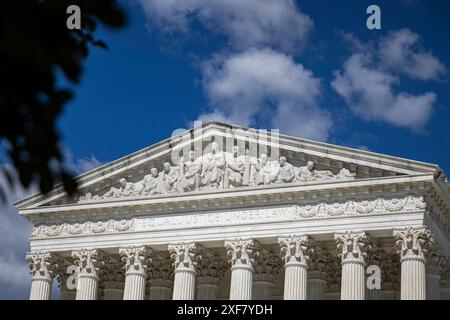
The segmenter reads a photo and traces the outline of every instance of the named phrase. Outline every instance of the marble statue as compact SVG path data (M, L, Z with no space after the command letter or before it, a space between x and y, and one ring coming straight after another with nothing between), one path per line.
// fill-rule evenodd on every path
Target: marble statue
M202 186L217 189L220 187L223 179L225 166L225 156L223 152L219 151L219 147L217 143L213 142L211 144L211 152L205 155L202 159L202 169L201 180Z
M231 156L226 159L226 165L224 181L224 188L229 188L230 186L234 187L238 187L243 185L244 172L245 168L245 160L239 154L239 147L235 146L232 149L233 152Z
M314 161L308 161L305 166L297 167L289 163L285 156L281 156L278 161L271 161L266 154L261 154L260 158L250 156L248 148L242 156L238 146L234 146L231 153L220 152L218 143L212 142L210 146L210 152L200 157L196 158L194 151L189 151L187 160L182 156L178 166L173 166L168 162L164 162L162 172L154 167L150 169L150 173L146 175L139 181L132 183L121 177L118 187L113 186L104 195L93 195L89 192L79 198L80 202L128 197L150 196L177 192L179 193L211 189L215 190L249 186L254 187L262 185L298 183L316 181L343 180L354 180L356 175L343 167L336 176L331 170L316 170Z
M177 188L179 192L192 191L199 190L201 181L202 165L201 161L195 159L195 155L194 151L189 151L189 159L185 162L183 157L181 158L180 163L180 177L178 183L178 188Z
M257 186L260 185L268 185L274 182L277 177L279 168L279 164L268 160L267 154L262 154L260 159L256 159L253 163L254 174L253 179L253 184Z
M283 156L281 156L279 160L279 167L278 174L274 182L276 184L290 183L294 181L296 175L295 172L294 166L290 164L287 162L287 158Z

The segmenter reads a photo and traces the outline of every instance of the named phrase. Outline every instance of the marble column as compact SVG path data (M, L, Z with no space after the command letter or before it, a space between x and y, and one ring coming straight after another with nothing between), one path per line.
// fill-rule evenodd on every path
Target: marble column
M351 231L348 231L344 233L336 233L334 236L341 261L342 270L341 283L341 300L364 300L365 298L366 285L365 280L365 260L368 243L367 238L367 234L363 232L355 233Z
M77 267L73 263L73 259L69 259L61 257L62 256L57 256L56 261L56 267L54 271L57 282L60 289L60 300L75 300L76 293L77 275Z
M202 258L198 263L197 286L197 300L214 300L218 298L219 290L219 284L222 279L227 266L227 264L224 259L218 255L210 252L204 249L201 253Z
M331 255L318 245L315 241L311 240L310 244L311 248L309 256L310 260L309 263L309 267L307 275L307 300L324 300L327 289L327 268L329 268L332 263L332 259Z
M400 276L400 264L399 260L396 255L385 255L381 264L380 269L381 267L382 280L381 284L382 288L380 295L381 300L399 300Z
M340 258L332 257L329 266L328 264L326 269L327 277L327 290L325 294L325 300L340 300L340 293L341 279L342 269L341 262Z
M81 250L72 252L72 256L74 260L74 263L77 267L78 278L77 283L76 300L96 300L98 295L97 291L98 287L100 266L101 267L103 263L103 253L99 250L93 250L83 249Z
M426 260L424 254L424 250L431 246L433 240L429 231L424 228L405 227L407 228L400 230L394 230L393 235L397 239L396 244L400 256L401 270L401 300L426 300L426 273L425 266Z
M285 268L284 295L284 300L306 300L307 296L307 269L308 267L307 262L309 259L309 247L311 240L311 238L305 235L299 236L291 236L284 238L279 238L278 240Z
M181 242L178 244L173 244L169 245L169 252L171 253L171 257L174 261L174 279L173 300L195 300L195 280L197 263L200 257L198 254L198 250L200 246L192 242Z
M366 300L382 300L381 294L382 284L381 277L382 279L381 266L383 261L386 255L385 251L376 239L371 239L370 244L370 251L368 252L366 264L367 264L366 271Z
M170 258L162 255L157 255L154 259L152 266L148 273L148 278L147 282L148 290L148 300L172 300L172 292L173 284L174 272Z
M51 296L52 283L54 275L54 254L49 252L33 252L28 254L27 252L26 259L29 264L31 271L31 283L30 300L50 300Z
M440 299L443 300L450 300L450 264L448 260L449 259L444 258L444 260L440 268Z
M145 246L129 246L128 248L119 248L119 253L122 257L122 261L125 265L125 283L124 287L123 300L145 300L145 295L146 287L147 269L153 261L151 257L151 249Z
M234 241L225 241L225 248L226 246L228 256L230 257L231 269L230 300L252 300L253 279L253 275L255 259L260 246L258 241L251 239L244 240L239 238Z
M281 262L279 257L273 252L266 249L266 248L261 247L258 255L255 259L253 279L253 285L252 292L253 300L273 300L273 293L275 285L275 280L280 270L281 266Z
M105 266L102 271L100 277L103 284L103 300L123 300L124 290L124 284L125 280L124 269L122 263L115 259L111 259L106 262Z
M435 250L431 250L426 253L425 252L426 264L425 268L426 272L426 300L440 300L440 267L442 260L442 256Z

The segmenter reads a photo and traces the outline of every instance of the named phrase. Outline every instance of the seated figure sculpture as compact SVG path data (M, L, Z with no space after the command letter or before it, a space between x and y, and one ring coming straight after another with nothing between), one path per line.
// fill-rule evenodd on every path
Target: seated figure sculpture
M272 162L268 160L267 154L263 153L259 159L255 159L253 165L254 173L253 180L253 184L257 186L260 185L268 185L274 182L278 174L278 169L279 165Z
M298 168L297 173L297 179L304 182L308 181L329 180L334 178L333 172L326 170L323 171L315 170L314 166L315 168L314 162L310 161L308 161L306 166Z
M231 157L227 158L226 165L224 181L224 188L237 187L242 186L243 182L243 178L245 167L244 159L239 155L239 147L235 145L232 149L232 153Z
M163 165L163 170L159 174L158 188L160 193L163 194L170 193L176 191L178 179L179 173L178 175L178 170L175 169L177 168L172 167L170 163L166 161Z
M157 168L151 168L150 173L149 175L144 176L143 180L143 188L141 192L142 195L154 195L158 193L159 192L158 187L158 173Z
M279 169L278 174L274 182L276 184L280 184L293 182L295 178L295 170L293 166L287 162L287 158L283 156L281 156L279 160Z

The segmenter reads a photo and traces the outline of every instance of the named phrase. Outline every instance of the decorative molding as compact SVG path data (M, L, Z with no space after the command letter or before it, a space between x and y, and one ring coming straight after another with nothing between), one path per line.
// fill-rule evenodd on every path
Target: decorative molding
M337 244L338 255L341 259L342 263L349 261L357 261L364 262L367 257L367 253L370 248L369 242L369 238L368 234L364 232L359 232L347 231L343 233L335 233L334 237Z
M177 227L187 227L218 226L226 224L237 224L293 221L303 219L317 219L337 217L415 212L419 210L424 210L427 206L422 196L408 195L402 198L398 197L388 199L380 197L366 200L350 200L343 202L322 202L314 204L295 205L273 208L252 209L217 212L187 213L183 215L173 215L149 217L142 217L117 220L111 219L103 221L92 221L46 225L42 224L34 227L31 234L31 239L78 236L97 234L123 233L125 232L161 230Z
M261 247L260 243L256 240L252 239L244 239L238 238L233 241L225 241L224 245L227 251L227 254L230 259L229 261L232 267L241 267L241 266L253 268L255 262L255 258L259 255Z
M396 239L396 246L401 259L414 258L425 260L425 253L433 248L434 244L434 240L432 236L430 231L422 227L418 228L411 227L407 227L401 230L394 230L393 235Z
M233 147L233 152L222 152L217 143L213 142L210 145L210 152L195 159L195 152L190 151L186 160L182 157L179 166L174 166L168 162L164 162L162 171L158 171L156 167L151 168L147 175L141 180L136 182L130 182L123 178L119 180L117 186L112 186L109 191L101 195L94 195L89 192L79 198L80 203L97 201L101 200L140 197L146 197L165 194L180 193L203 190L221 190L243 186L256 187L263 185L315 182L322 181L339 181L354 180L356 175L344 167L336 174L328 170L316 170L314 161L307 161L306 166L296 167L287 162L287 158L283 155L276 161L269 160L267 154L263 154L259 157L250 157L248 149L245 155L239 155L239 147Z

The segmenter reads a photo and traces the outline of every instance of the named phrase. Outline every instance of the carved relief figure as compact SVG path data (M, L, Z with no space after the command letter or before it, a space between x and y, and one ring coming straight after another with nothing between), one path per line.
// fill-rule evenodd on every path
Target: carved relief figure
M279 160L279 167L278 174L274 183L278 184L289 183L294 181L295 177L295 170L293 166L287 162L287 161L286 157L282 156L281 156Z
M195 161L195 155L194 151L189 151L189 158L187 162L184 162L184 158L181 158L180 165L180 179L178 183L178 192L192 191L199 190L201 181L202 165L200 160Z
M300 181L308 181L325 180L329 180L334 178L334 176L332 172L327 170L323 171L315 170L315 166L314 162L310 161L308 161L306 166L298 168L297 175L297 179Z
M157 168L151 168L150 173L149 175L144 176L143 181L143 186L142 195L154 195L158 193L159 192L158 187L158 173Z
M217 143L213 142L211 144L211 153L205 155L202 159L202 175L201 173L202 181L202 186L211 187L216 189L220 187L223 179L224 174L225 162L225 158L224 153L219 151L219 147Z
M254 161L253 166L255 174L254 175L253 182L255 186L262 185L268 185L273 182L274 182L278 174L279 165L272 162L268 160L267 154L261 154L261 158Z
M243 179L245 167L244 159L239 155L239 147L235 145L232 149L233 152L231 157L227 158L226 165L224 183L224 188L229 188L230 186L234 187L238 187L243 185Z
M164 170L159 173L159 177L158 186L159 192L163 194L172 192L176 190L176 185L178 178L178 174L177 170L173 167L171 165L168 161L163 164L163 169Z
M119 187L111 187L109 191L101 196L93 195L89 192L79 198L79 202L117 198L155 195L176 192L187 192L211 188L215 190L245 186L253 186L299 182L341 180L354 180L356 175L343 167L338 174L334 175L330 170L316 170L314 162L308 161L306 166L296 167L289 163L285 156L281 156L278 161L269 161L267 154L261 154L260 158L251 158L248 149L245 155L240 155L239 146L234 146L231 153L220 152L218 143L211 142L211 152L195 160L195 152L190 150L187 161L181 158L179 166L173 166L168 162L163 163L163 169L159 174L157 168L151 168L150 173L144 176L142 180L132 183L123 178L119 180ZM373 210L372 206L363 207L361 204L356 210L362 211Z

